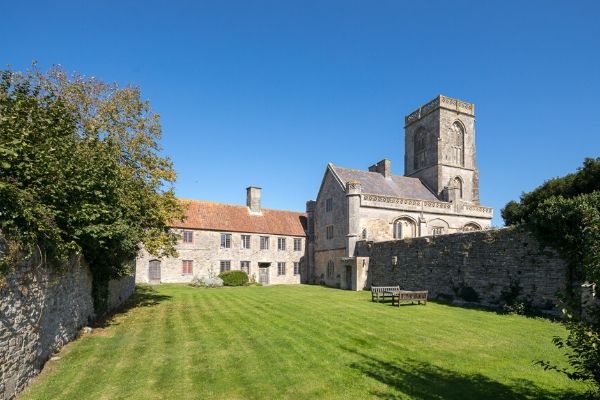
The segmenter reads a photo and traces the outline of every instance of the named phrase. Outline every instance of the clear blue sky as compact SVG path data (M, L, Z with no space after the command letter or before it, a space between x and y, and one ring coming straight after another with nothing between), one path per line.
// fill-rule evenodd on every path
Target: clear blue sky
M439 93L476 103L476 134L482 203L495 208L495 225L502 225L498 210L507 202L552 177L575 171L585 157L600 156L600 2L596 1L190 1L3 1L0 8L0 65L23 70L35 59L43 70L56 63L67 69L115 83L138 85L162 118L164 151L173 159L178 175L176 189L178 196L243 204L247 185L263 186L263 207L303 210L306 200L315 198L327 162L362 169L384 157L391 158L393 173L403 174L403 117Z

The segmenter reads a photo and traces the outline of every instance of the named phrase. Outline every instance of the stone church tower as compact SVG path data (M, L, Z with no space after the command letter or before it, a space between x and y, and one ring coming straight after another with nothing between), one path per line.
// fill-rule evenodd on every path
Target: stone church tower
M434 99L405 117L405 176L418 178L443 201L460 202L479 204L479 174L476 166L475 151L474 104L469 103L439 95Z

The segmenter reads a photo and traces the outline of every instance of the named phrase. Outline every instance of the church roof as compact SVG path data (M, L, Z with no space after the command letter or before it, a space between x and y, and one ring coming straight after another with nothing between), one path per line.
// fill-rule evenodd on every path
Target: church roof
M242 232L264 234L294 236L305 236L306 220L306 214L301 212L267 209L262 208L260 214L251 213L246 206L226 204L199 200L180 200L185 211L186 219L182 222L178 221L171 224L172 227L177 228L199 229L229 232Z
M372 172L346 168L335 166L331 164L331 168L344 185L349 181L357 181L361 182L362 192L365 193L405 198L427 200L438 200L436 196L417 178L393 175L386 179L380 172Z

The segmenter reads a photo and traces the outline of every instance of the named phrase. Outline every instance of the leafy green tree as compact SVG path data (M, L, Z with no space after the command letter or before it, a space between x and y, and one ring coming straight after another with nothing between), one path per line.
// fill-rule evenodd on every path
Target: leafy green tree
M501 212L507 225L521 225L533 232L540 242L556 249L569 264L570 283L586 281L600 283L600 158L588 158L577 172L564 177L551 179L531 192L523 194L519 202L510 201ZM554 337L553 342L560 348L566 348L570 369L560 368L545 361L537 362L546 369L553 369L564 373L571 379L587 381L594 384L593 397L600 397L600 310L594 306L586 312L580 313L578 299L571 294L567 299L563 323L569 332L567 338Z
M161 133L159 116L152 111L148 102L142 100L138 88L130 87L122 88L78 75L70 76L57 67L46 74L34 70L25 74L9 71L2 72L0 82L0 156L0 228L4 236L19 243L25 249L39 246L47 257L56 264L74 251L82 252L89 264L94 278L94 293L98 312L103 310L108 280L128 272L141 244L155 256L174 255L176 236L170 232L168 223L183 216L172 187L176 177L171 161L160 154L159 140Z

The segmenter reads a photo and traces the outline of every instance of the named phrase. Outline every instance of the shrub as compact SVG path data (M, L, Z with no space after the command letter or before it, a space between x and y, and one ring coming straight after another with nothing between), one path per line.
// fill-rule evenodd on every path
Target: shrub
M195 287L222 287L223 285L223 281L221 278L217 277L194 277L192 281L191 280L191 285Z
M223 284L226 286L243 286L248 284L248 276L246 272L238 270L231 271L226 271L219 274L219 278L223 279Z

